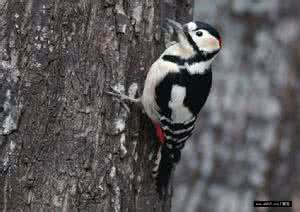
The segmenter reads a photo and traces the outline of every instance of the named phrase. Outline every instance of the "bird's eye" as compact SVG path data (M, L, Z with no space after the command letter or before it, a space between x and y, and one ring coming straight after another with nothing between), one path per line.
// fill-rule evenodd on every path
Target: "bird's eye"
M201 37L203 34L203 32L201 31L197 31L196 34L197 36Z

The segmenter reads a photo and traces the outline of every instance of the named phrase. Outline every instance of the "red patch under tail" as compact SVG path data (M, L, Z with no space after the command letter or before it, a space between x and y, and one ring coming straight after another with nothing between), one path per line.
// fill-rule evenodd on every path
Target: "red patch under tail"
M165 135L161 127L160 128L160 124L153 124L155 125L156 133L156 134L158 138L160 143L163 144L165 141Z

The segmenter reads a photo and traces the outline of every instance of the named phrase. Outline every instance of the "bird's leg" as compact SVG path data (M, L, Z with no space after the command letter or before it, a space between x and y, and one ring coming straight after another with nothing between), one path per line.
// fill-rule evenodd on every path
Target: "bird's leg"
M117 98L121 103L124 108L129 112L130 112L130 110L127 104L126 104L127 102L132 103L136 105L137 105L142 108L141 99L139 98L134 98L129 96L122 93L118 90L111 86L110 87L111 91L105 91L105 93L112 96Z
M140 98L134 98L127 95L123 94L118 90L111 86L110 87L111 91L106 91L107 94L118 98L122 101L127 101L131 103L138 104L140 104Z

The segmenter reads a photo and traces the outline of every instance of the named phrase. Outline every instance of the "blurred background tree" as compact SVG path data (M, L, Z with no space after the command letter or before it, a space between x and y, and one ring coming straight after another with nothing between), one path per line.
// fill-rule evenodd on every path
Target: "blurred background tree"
M300 2L291 0L284 1L276 0L263 1L259 0L195 0L194 15L194 20L201 20L215 25L221 32L224 46L214 65L213 72L213 88L204 110L200 113L197 131L185 148L182 159L176 171L173 204L173 212L194 212L198 211L215 212L291 211L300 212L299 166L300 162L300 95L299 79L300 75L300 45L298 41L300 37L299 25L300 11ZM281 208L257 209L253 207L253 200L293 200L293 208L285 209Z

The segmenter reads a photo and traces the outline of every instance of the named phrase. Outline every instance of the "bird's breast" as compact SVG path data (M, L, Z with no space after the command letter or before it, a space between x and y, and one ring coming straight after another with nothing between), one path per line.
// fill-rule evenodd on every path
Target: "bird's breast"
M159 84L156 88L156 102L164 116L174 120L174 122L181 122L189 119L193 116L197 116L197 115L203 106L208 96L210 89L212 76L210 71L203 74L191 74L186 70L182 70L178 73L169 73Z

